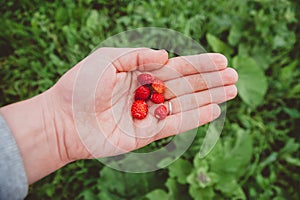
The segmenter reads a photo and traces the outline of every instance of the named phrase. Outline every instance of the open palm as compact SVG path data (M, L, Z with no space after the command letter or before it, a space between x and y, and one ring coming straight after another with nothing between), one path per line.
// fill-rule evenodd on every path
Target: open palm
M217 104L234 98L237 93L235 85L237 78L237 73L232 69L227 67L227 60L222 54L201 54L168 59L168 53L163 50L158 51L145 48L136 49L112 48L101 48L90 55L64 75L53 88L56 97L53 101L57 112L64 113L56 116L64 116L63 119L56 119L58 130L65 130L56 136L62 137L64 141L59 149L63 149L71 160L82 158L103 157L117 155L137 149L159 139L181 133L207 123L217 118L221 111ZM138 86L137 76L144 71L164 81L166 86L165 99L171 102L173 109L173 113L163 120L156 119L153 114L156 104L149 103L149 112L146 118L142 120L132 119L130 110L135 90ZM78 85L78 79L84 80L88 83L92 75L85 74L84 68L91 71L91 65L96 66L96 73L100 74L95 85L91 86L96 88L90 96L92 101L85 101L87 94L74 96ZM88 90L89 85L84 85L84 91ZM88 102L94 105L87 106ZM76 108L76 103L81 105ZM80 121L78 116L83 116ZM66 123L58 123L62 120ZM80 87L84 84L80 83Z

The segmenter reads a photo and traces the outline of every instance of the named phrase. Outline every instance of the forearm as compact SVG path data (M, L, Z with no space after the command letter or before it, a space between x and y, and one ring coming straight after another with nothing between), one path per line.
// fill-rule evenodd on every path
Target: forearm
M30 184L42 178L66 164L68 161L61 158L58 146L59 139L56 132L55 127L51 113L47 104L47 92L30 99L13 104L0 108L0 112L7 123L15 139L20 151L24 164L29 184Z

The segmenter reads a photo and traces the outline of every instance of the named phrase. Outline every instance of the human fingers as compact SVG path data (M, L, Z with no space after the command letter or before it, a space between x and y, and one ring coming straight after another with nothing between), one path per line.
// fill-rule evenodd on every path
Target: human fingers
M208 104L208 105L196 108L192 110L184 111L186 112L181 112L167 116L164 123L164 125L161 131L153 137L153 140L156 140L175 135L193 129L210 122L214 120L219 117L221 112L220 107L216 104Z
M188 94L174 98L165 103L167 104L170 102L172 106L172 113L174 114L194 109L210 104L219 104L232 99L236 97L237 93L237 89L235 85L231 85L227 86L224 86L210 89L199 92Z
M158 69L162 67L168 60L168 55L167 51L163 50L155 50L147 48L123 48L116 50L119 52L119 56L115 59L113 60L113 64L117 70L117 72L127 72L136 70L143 71L150 71ZM111 50L115 50L117 49L113 49Z
M166 88L165 93L165 97L166 99L170 99L186 94L202 91L211 88L235 84L236 83L238 79L238 75L236 71L234 69L230 68L225 68L224 70L212 72L197 74L196 74L185 76L171 80L165 82Z
M154 76L164 81L175 79L184 76L201 73L207 72L218 71L226 68L228 62L225 56L221 54L217 53L204 53L206 54L201 54L188 56L184 56L176 57L169 59L167 63L162 67L151 72Z

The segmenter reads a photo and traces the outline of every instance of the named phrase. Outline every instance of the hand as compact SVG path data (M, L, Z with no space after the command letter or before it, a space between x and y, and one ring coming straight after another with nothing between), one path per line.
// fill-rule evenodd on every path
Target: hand
M149 49L100 48L67 72L53 87L41 94L30 99L3 107L0 111L14 135L22 156L29 184L34 182L72 161L80 159L111 156L134 150L144 146L153 141L192 129L216 119L220 113L220 109L217 104L234 98L237 93L235 85L237 78L237 74L232 68L227 68L227 59L221 54L205 54L179 57L168 59L168 54L165 50L156 51ZM143 120L132 120L130 110L134 91L138 85L136 79L137 75L143 72L149 73L165 82L166 87L165 96L166 100L171 102L174 112L165 119L160 121L153 117L153 110L155 105L151 106L148 116ZM92 79L99 76L98 80ZM97 84L91 84L94 80Z
M113 156L134 150L144 146L156 140L183 132L205 124L217 118L221 112L217 104L236 97L237 91L234 85L237 80L237 74L232 68L227 68L227 61L225 57L219 54L204 54L168 59L168 54L165 50L156 51L149 49L130 49L102 48L93 53L63 76L54 87L51 94L52 100L48 110L53 110L54 122L60 131L55 134L64 141L60 147L61 157L69 161L87 158ZM166 86L165 98L173 104L173 114L162 120L158 120L152 115L155 105L151 106L149 113L145 119L141 120L132 119L130 112L134 91L138 87L137 75L144 72L150 73L165 82ZM85 73L86 68L95 66L95 70L88 70L93 73L102 74L95 91L81 96L79 100L83 105L76 110L72 106L72 98L77 87L75 81L79 74ZM89 84L92 74L79 77L84 92L95 86ZM84 122L76 121L76 117L79 112L84 113ZM90 129L84 129L77 126L88 126ZM92 104L91 108L85 104ZM188 123L181 123L184 121L188 120Z

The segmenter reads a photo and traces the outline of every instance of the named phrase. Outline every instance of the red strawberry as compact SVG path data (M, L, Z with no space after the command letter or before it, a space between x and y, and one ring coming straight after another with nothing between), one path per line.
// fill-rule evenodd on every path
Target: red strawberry
M148 110L148 106L146 102L142 100L137 100L132 104L131 111L132 117L138 119L143 119L147 116Z
M164 83L160 80L158 79L154 79L151 86L152 86L152 87L155 91L159 93L163 93L165 89L165 87Z
M164 96L162 94L158 93L153 93L151 96L151 101L154 103L159 104L164 102Z
M166 106L162 105L161 105L155 109L154 114L154 115L157 119L162 120L166 118L168 114Z
M138 82L142 85L152 84L150 83L152 83L154 79L152 75L144 73L145 74L140 74L137 78Z
M135 92L135 100L147 100L149 98L150 94L150 89L148 87L144 86L141 86L137 88Z

